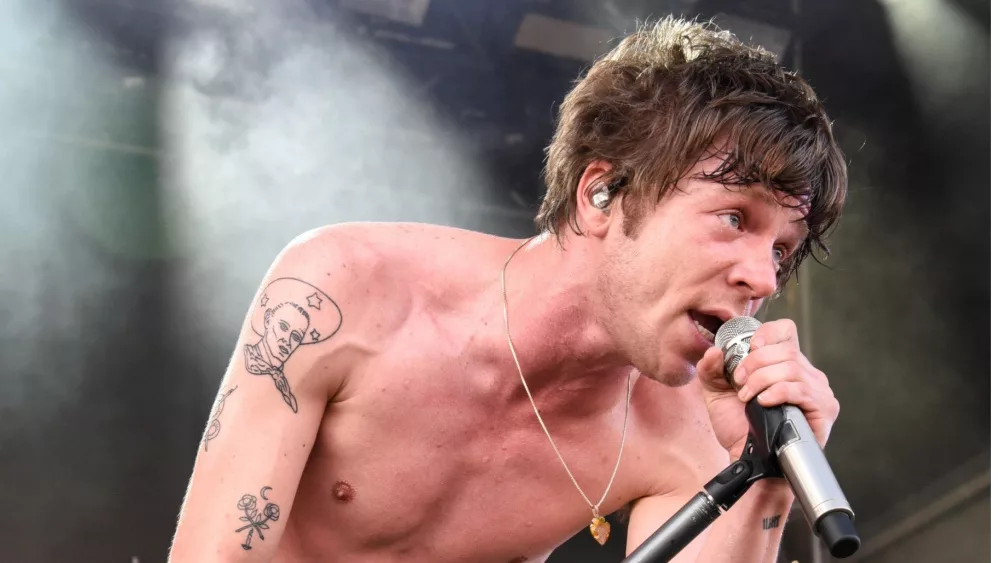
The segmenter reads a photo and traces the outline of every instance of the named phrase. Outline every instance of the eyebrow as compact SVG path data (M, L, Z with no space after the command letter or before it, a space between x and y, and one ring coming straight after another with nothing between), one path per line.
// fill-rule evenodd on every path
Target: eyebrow
M716 189L720 189L732 195L748 197L759 202L772 203L776 201L774 190L757 185L751 186L742 186L738 189L732 189L731 185L726 185L719 182L708 179L701 179L715 185ZM809 232L809 227L805 220L805 215L804 218L794 221L794 229L793 236L796 241L792 251L797 251L801 248L808 238Z

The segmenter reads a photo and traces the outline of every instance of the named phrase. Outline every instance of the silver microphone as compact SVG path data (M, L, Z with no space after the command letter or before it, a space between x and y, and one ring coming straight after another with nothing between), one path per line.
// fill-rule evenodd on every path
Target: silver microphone
M781 405L784 421L774 446L779 466L790 484L815 534L821 536L835 557L846 557L855 552L860 545L860 539L855 532L853 524L854 514L801 410L797 406ZM750 351L750 339L762 323L752 317L735 317L724 323L716 333L715 344L723 350L725 377L734 388L733 372Z

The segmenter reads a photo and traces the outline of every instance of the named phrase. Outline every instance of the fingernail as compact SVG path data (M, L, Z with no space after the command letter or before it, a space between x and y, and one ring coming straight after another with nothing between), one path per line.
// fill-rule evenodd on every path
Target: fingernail
M736 384L742 385L746 376L745 370L741 365L735 370L734 374L734 380Z
M745 387L738 392L738 397L741 401L746 402L747 400L748 391Z

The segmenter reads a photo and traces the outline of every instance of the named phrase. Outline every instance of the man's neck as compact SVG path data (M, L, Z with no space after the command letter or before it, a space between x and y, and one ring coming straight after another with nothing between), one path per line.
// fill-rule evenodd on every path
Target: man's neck
M633 370L614 342L612 336L601 321L601 307L596 266L599 260L592 242L572 235L564 238L564 247L560 248L554 235L545 235L535 238L516 253L508 265L505 276L510 333L524 376L534 395L580 390L604 391L612 387L616 390L622 383L622 378Z

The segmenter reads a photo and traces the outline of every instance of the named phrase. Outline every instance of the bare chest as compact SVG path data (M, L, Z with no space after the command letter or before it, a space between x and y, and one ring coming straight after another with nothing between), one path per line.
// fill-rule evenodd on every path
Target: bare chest
M392 362L377 361L367 366L366 383L348 400L330 407L302 479L291 524L303 538L299 545L322 544L324 552L344 554L344 560L441 561L543 561L550 551L589 523L591 511L546 438L529 404L501 399L481 389L478 370L491 369L460 358L431 357L417 352L419 343L392 356ZM595 417L577 420L555 417L546 422L559 450L581 489L595 504L605 492L618 456L625 405ZM617 475L600 510L609 514L648 489L638 442L627 443Z

